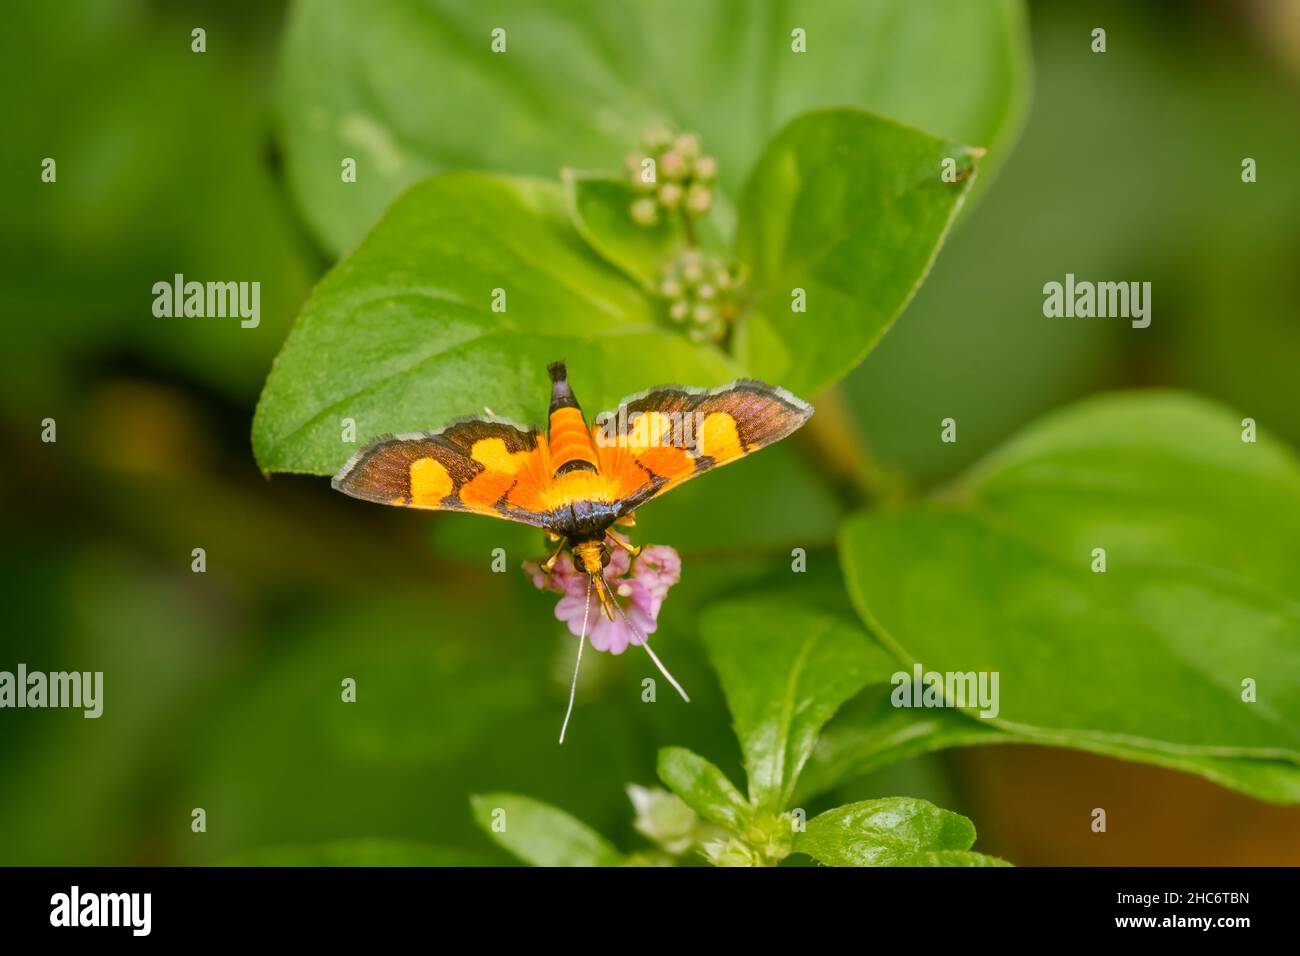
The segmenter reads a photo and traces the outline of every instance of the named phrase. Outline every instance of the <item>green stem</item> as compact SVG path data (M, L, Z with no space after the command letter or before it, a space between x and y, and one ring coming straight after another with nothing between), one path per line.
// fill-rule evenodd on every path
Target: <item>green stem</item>
M882 471L864 441L842 388L837 385L822 393L815 402L816 413L798 434L802 444L833 491L847 508L855 509L896 502L905 496L905 489L899 476Z
M698 241L694 224L688 211L684 207L679 209L683 230L687 245L692 248L698 248Z

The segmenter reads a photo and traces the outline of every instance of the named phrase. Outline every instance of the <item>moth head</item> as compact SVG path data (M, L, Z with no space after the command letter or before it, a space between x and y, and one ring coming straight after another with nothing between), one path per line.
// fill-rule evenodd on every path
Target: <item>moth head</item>
M610 621L614 620L617 607L613 596L604 578L604 569L611 561L609 548L602 539L597 539L575 543L572 548L576 563L579 569L588 574L604 614Z
M610 556L609 549L601 539L579 542L573 545L572 550L580 569L588 574L596 576L602 576L603 570L610 562Z

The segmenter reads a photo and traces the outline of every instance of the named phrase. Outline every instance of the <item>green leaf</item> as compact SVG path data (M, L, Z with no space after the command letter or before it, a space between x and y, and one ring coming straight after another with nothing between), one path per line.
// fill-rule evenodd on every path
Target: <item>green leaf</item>
M957 710L900 708L892 705L890 695L894 688L891 684L873 684L847 705L824 729L800 780L798 796L804 800L904 759L948 748L993 743L1024 742L1021 738L978 718L971 718Z
M631 784L625 788L635 813L633 827L638 833L657 844L662 850L672 856L680 855L699 842L700 833L715 829L702 824L699 815L675 794L659 788L649 788Z
M905 660L939 671L997 671L1000 675L1000 725L1038 740L1143 760L1142 751L1159 751L1189 767L1205 756L1300 759L1300 470L1292 452L1263 433L1257 443L1242 442L1241 416L1189 394L1158 392L1117 394L1089 400L1031 426L940 499L893 513L862 514L848 522L842 535L841 555L850 592L873 633ZM1257 681L1258 702L1243 702L1243 680ZM1092 571L1094 548L1106 549L1106 573Z
M357 448L341 440L343 418L355 420L359 442L387 433L423 431L463 415L482 415L485 408L522 424L544 420L549 389L547 362L565 359L578 397L593 413L642 388L674 381L709 386L737 377L723 354L665 333L641 292L587 249L570 225L559 185L472 174L447 174L416 185L395 204L357 250L328 274L309 299L271 372L254 420L253 445L262 470L333 474ZM505 311L492 311L493 289L505 290Z
M450 169L479 169L555 177L563 167L617 170L645 127L662 121L701 134L705 148L719 158L721 189L734 198L763 146L790 119L808 110L839 104L871 109L941 135L1004 152L1020 122L1029 81L1023 8L1019 0L875 0L825 0L793 6L772 0L568 0L555 9L520 0L471 5L455 0L375 0L364 5L297 2L290 13L284 48L283 118L288 179L314 231L336 253L352 246L400 190L425 175ZM341 181L341 158L357 160L357 182ZM791 52L793 27L807 30L807 52ZM491 30L506 29L507 52L491 52Z
M475 821L495 842L520 859L534 866L558 867L563 866L620 866L625 858L600 835L570 815L552 806L521 795L505 793L490 793L471 797L471 804Z
M971 820L919 799L896 797L859 802L835 808L808 821L805 832L795 834L794 849L830 866L969 865L973 863L939 863L934 856L919 856L934 851L967 851L974 842L976 834Z
M586 242L601 256L651 292L655 290L664 265L671 261L682 239L676 222L664 215L652 226L642 226L633 221L628 208L639 196L629 183L595 174L581 174L566 171L565 182L571 214L576 228Z
M736 831L742 831L752 809L748 802L721 770L701 756L681 747L666 747L659 751L657 771L660 779L702 818Z
M942 850L919 853L897 865L916 867L1011 867L1011 863L998 857L971 851Z
M1031 735L1010 731L952 709L922 709L894 708L889 701L892 685L871 686L845 708L824 729L800 780L796 800L805 800L901 760L949 748L993 744L1045 744ZM1300 766L1287 761L1184 754L1113 743L1078 740L1071 743L1077 749L1131 761L1146 763L1201 776L1219 785L1263 801L1280 804L1300 804Z
M333 473L355 448L341 440L344 419L356 422L360 437L423 429L484 409L524 423L538 419L545 394L544 365L560 357L587 371L573 374L575 386L597 410L639 389L675 381L707 387L748 373L808 394L832 382L859 361L899 312L934 254L970 179L972 151L860 111L840 109L801 117L784 129L757 167L742 208L738 252L751 260L757 298L735 333L737 361L710 346L694 346L665 326L661 304L644 295L668 249L669 230L636 231L625 215L630 185L586 177L572 182L567 207L562 190L542 183L457 172L418 184L398 199L354 253L319 286L299 318L271 375L254 423L254 450L263 470ZM588 50L582 28L511 6L493 13L480 54L471 53L478 15L437 4L417 9L395 0L377 5L357 24L350 13L297 11L287 52L291 95L308 105L290 113L290 126L306 123L310 177L326 176L332 196L305 204L330 220L323 228L352 242L383 200L428 171L467 164L451 145L464 133L446 112L437 134L391 135L373 114L377 107L410 111L392 77L422 74L431 48L444 53L435 85L453 101L473 89L473 134L464 143L485 143L479 124L495 105L509 116L496 139L503 161L540 132L585 166L581 143L619 141L614 166L637 135L612 135L607 121L593 125L594 137L562 135L568 121L587 123L589 110L612 94L603 86L610 49ZM365 51L382 39L394 41L381 76L371 76L367 59L362 84L335 61L321 77L295 65L334 43ZM525 20L509 55L496 57L487 47L489 33L512 11ZM358 157L367 172L344 184L320 156ZM762 22L753 53L788 50L787 36ZM808 313L788 313L791 282L801 282L812 297ZM588 92L575 103L542 94L559 81ZM940 182L940 159L957 160L961 182ZM504 312L491 309L498 288L510 298ZM592 17L611 24L621 15L601 7ZM534 40L549 38L544 72ZM459 90L454 63L474 74ZM325 105L336 95L343 104L334 120ZM559 71L552 54L572 45ZM427 159L423 147L435 143L440 160ZM645 103L639 81L628 96Z
M885 653L870 643L859 627L845 620L773 599L716 604L704 612L700 628L711 662L718 673L732 716L743 754L751 803L757 808L778 812L784 809L821 728L841 704L871 682L887 679L894 666Z
M736 252L753 277L753 310L743 318L737 332L738 360L755 376L810 393L825 387L854 367L892 324L924 278L973 179L976 152L859 110L839 109L806 114L793 121L768 146L746 188L740 207ZM943 182L940 171L946 158L956 162L957 182ZM795 289L803 289L805 311L794 311Z

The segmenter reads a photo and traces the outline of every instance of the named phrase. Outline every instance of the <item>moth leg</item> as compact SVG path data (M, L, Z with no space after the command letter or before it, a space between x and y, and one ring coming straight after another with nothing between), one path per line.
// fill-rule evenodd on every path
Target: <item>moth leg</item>
M625 539L610 529L607 533L608 537L618 546L627 552L633 558L638 557L642 550L641 546L632 545L629 541Z
M617 519L613 522L617 525L625 527L634 527L636 524L635 512L631 512Z
M541 563L540 567L544 574L548 576L552 573L560 555L562 554L567 544L567 538L560 536L554 536L554 539L558 542L555 548L545 561Z

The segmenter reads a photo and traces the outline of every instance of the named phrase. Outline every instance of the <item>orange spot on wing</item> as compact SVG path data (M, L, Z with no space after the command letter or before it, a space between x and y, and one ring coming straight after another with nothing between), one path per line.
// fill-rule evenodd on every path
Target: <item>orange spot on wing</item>
M715 412L706 416L702 425L700 455L712 457L718 465L741 456L745 453L741 444L735 420L729 413Z
M502 437L478 439L471 448L471 458L485 466L488 470L512 475L517 473L531 455L532 451L509 452Z
M453 481L445 466L431 456L414 460L409 467L410 489L411 504L416 505L435 506L452 492Z
M658 411L650 411L636 416L635 422L631 424L625 443L638 452L648 448L665 445L681 445L681 433L680 415L676 423L667 415Z

